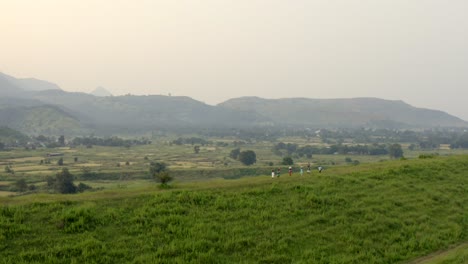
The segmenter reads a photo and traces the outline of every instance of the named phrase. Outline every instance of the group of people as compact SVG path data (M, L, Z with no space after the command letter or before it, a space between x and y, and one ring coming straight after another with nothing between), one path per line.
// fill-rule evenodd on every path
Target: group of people
M272 169L271 174L272 178L279 177L280 177L281 173L281 169L279 166L276 171L276 173L274 169ZM293 170L294 169L290 166L289 165L288 172L289 176L292 176ZM307 171L308 175L311 171L311 169L310 162L307 166ZM319 173L321 173L323 169L322 165L317 167ZM300 175L302 176L304 172L302 165L300 168Z

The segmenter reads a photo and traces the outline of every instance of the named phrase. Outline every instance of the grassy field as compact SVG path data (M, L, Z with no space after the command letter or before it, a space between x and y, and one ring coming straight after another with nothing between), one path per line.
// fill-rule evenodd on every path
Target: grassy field
M356 166L332 166L320 174L314 171L311 175L301 177L297 174L273 179L269 175L231 180L218 180L174 183L171 189L160 189L151 181L140 180L128 185L75 195L41 194L0 198L2 206L0 213L0 263L262 263L407 263L441 250L452 250L441 263L463 263L466 258L466 245L454 250L449 247L468 241L468 155L381 162Z
M464 264L468 263L468 243L464 243L464 244L445 250L438 251L430 254L421 258L419 258L409 263L412 264L449 264L447 263L454 264Z

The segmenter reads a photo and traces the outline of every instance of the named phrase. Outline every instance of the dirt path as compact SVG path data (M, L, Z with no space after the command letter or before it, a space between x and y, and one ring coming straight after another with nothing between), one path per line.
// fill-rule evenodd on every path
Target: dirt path
M438 263L449 257L451 257L458 252L460 253L463 252L468 252L468 241L464 243L445 250L437 251L428 255L408 262L408 264L423 264ZM468 253L463 254L468 255Z

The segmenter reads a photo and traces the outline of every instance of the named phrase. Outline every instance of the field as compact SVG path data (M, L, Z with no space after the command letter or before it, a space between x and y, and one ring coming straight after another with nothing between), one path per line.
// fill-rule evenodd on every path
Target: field
M239 146L243 150L254 150L257 155L257 163L253 166L248 167L250 171L235 172L234 170L247 169L240 162L229 157L230 151L238 146L233 145L233 139L225 138L214 138L212 145L201 146L199 154L194 153L193 145L177 145L169 143L173 138L167 138L153 142L153 144L128 147L109 147L95 146L88 148L84 146L56 148L55 149L39 148L35 150L15 149L8 151L0 151L0 181L5 181L11 184L18 179L24 178L27 182L37 184L44 181L46 176L53 176L65 166L77 179L84 180L90 179L80 179L84 168L95 174L94 179L105 180L111 180L148 179L148 166L151 161L161 161L167 163L171 170L178 172L177 181L183 181L204 180L210 178L235 178L246 175L257 175L266 173L270 170L281 166L282 157L274 154L272 148L274 143L266 141L260 141ZM294 167L295 171L309 163L314 167L322 166L326 168L334 166L348 166L353 163L346 162L346 157L356 163L369 163L390 160L389 155L313 155L312 158L293 156L295 163ZM430 154L434 152L442 156L468 153L466 150L451 150L442 145L437 151L411 151L405 147L404 154L406 158L416 158L421 154ZM282 142L299 144L299 146L308 144L317 145L321 143L300 138L289 137L277 139ZM15 173L14 175L6 173L2 169L9 165ZM60 153L60 156L47 156L51 153ZM59 159L63 159L63 166L57 164ZM0 191L8 191L7 187L0 187ZM226 143L228 146L220 146L215 143ZM252 168L256 168L257 172L251 172ZM284 170L288 166L283 166Z
M451 250L440 263L466 263L466 246L452 249L452 245L463 245L468 239L468 156L455 156L378 162L356 166L331 166L320 174L316 172L302 177L297 174L273 179L267 175L229 180L218 179L207 181L175 182L170 189L162 189L148 180L129 181L128 185L75 195L39 194L0 198L3 205L0 214L0 263L76 263L80 262L105 263L406 263L442 250Z

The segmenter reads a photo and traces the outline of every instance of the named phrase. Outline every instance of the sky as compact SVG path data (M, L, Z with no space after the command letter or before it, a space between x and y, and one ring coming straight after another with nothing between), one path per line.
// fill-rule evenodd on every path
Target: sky
M468 17L468 1L462 0L192 0L0 0L0 72L20 78L32 77L57 83L65 91L90 92L100 85L115 95L130 94L154 94L188 96L208 104L216 104L228 99L243 96L257 96L265 98L288 98L293 97L332 98L374 97L392 100L402 100L414 106L440 110L468 120Z

